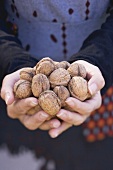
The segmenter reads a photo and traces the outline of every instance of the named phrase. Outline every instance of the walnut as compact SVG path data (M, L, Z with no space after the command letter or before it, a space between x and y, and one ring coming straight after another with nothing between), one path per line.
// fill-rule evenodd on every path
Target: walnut
M37 104L37 105L29 110L28 110L27 114L30 115L32 115L42 110L39 104Z
M64 108L68 110L73 111L65 102L67 98L71 96L83 101L91 97L91 96L88 90L88 83L86 79L85 81L86 75L86 70L84 66L75 62L71 64L66 61L58 62L54 61L48 57L46 57L39 61L33 68L27 67L20 72L20 80L14 84L14 92L16 97L21 99L24 98L32 96L38 98L39 102L37 106L29 110L27 114L32 115L41 110L43 110L50 115L49 119L53 117L58 113L61 108Z
M52 87L56 87L54 86L60 85L67 86L68 82L69 82L71 77L70 76L69 72L65 69L61 68L59 68L55 70L50 74L49 79L51 86Z
M14 88L15 97L21 99L29 97L32 95L31 82L28 82L30 81L19 79L21 80L19 80L15 83Z
M43 91L51 89L50 88L50 84L48 79L46 75L40 73L40 74L35 75L32 80L32 92L35 97L39 97L39 96Z
M90 98L88 97L92 97L91 96L88 90L88 84L86 80L82 77L78 76L73 76L68 85L69 90L72 96L82 101L85 101L83 100Z
M68 89L64 86L56 86L53 90L55 93L59 98L61 102L61 106L64 107L66 105L65 101L69 96L70 98L70 93Z
M45 58L44 58L37 63L36 66L36 74L37 74L41 73L47 75L45 76L49 76L51 72L55 70L56 68L54 61L48 57L47 57Z
M57 95L51 90L47 90L47 91L42 92L39 97L39 104L43 110L47 113L52 116L54 116L58 113L61 108L61 102Z
M22 69L22 71L20 73L20 79L29 80L27 81L32 81L33 76L35 75L35 71L34 68L27 67L27 68Z
M60 62L56 62L56 66L57 68L61 68L68 69L70 65L70 63L66 61L62 61Z
M72 63L68 69L67 69L69 73L72 77L75 76L80 76L84 78L86 78L86 71L85 67L81 64L75 63L76 62Z

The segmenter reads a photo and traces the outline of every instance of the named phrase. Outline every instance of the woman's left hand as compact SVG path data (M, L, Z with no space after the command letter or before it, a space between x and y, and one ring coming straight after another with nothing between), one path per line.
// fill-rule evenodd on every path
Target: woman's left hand
M80 100L70 97L66 100L67 105L74 111L72 112L67 110L61 109L57 115L58 118L62 120L62 122L60 126L58 128L54 129L50 129L49 131L49 135L53 138L57 137L58 136L62 133L68 129L73 126L77 126L82 124L91 114L94 110L98 109L101 105L102 100L101 97L100 91L98 92L90 99L83 102L80 101Z

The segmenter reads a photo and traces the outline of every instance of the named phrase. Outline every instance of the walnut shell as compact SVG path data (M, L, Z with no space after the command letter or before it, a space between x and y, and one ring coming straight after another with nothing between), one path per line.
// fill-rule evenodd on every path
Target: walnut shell
M30 115L32 115L42 110L39 104L37 105L29 110L28 110L27 114Z
M39 97L39 96L43 91L51 89L50 88L50 84L48 79L46 75L40 73L40 74L35 75L32 80L32 92L35 97Z
M61 102L57 95L52 91L51 90L47 90L47 91L42 92L39 97L39 104L43 110L47 113L52 116L54 116L58 113L61 108Z
M88 84L86 80L82 77L78 76L73 76L68 85L68 88L72 96L82 101L83 101L88 98L92 96L89 94L88 88Z
M20 71L20 79L29 80L27 81L32 81L33 76L36 74L34 68L27 67L27 68L22 69L22 71Z
M54 61L48 57L47 57L45 58L44 58L37 63L36 66L36 74L37 74L41 73L47 75L45 76L49 76L51 72L55 70L56 68Z
M70 76L69 72L65 69L61 68L59 68L55 70L50 74L49 79L51 86L52 87L54 87L60 85L67 86L68 82L69 82L71 77Z
M26 98L32 96L31 82L28 82L30 81L20 79L20 80L17 81L14 85L14 91L15 97L19 98L20 99Z
M79 64L74 62L74 63L71 64L68 69L67 69L69 73L72 77L75 76L80 76L84 78L86 78L86 70L84 66L85 65Z
M70 63L66 61L62 61L60 62L56 62L56 66L57 68L61 68L68 69L70 65Z
M64 86L56 86L53 90L55 93L59 98L61 102L61 106L64 107L66 105L65 101L69 96L70 98L70 94L68 89Z

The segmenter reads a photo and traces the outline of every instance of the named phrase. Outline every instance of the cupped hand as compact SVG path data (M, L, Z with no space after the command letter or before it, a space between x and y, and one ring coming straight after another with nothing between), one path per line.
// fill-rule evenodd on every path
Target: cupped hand
M13 103L15 99L13 89L15 82L17 82L19 80L20 76L20 74L19 76L20 72L22 69L19 70L5 76L2 83L1 94L2 99L6 102L7 106L8 105Z
M74 111L70 111L62 109L60 111L56 116L62 120L62 122L61 126L55 129L50 129L49 131L49 135L54 138L58 136L62 133L68 129L72 126L74 125L75 126L80 125L90 116L92 112L99 108L101 105L102 100L100 92L100 90L104 87L105 83L104 79L100 70L98 67L91 64L83 60L79 60L74 63L78 63L84 65L86 69L88 82L88 87L89 91L92 96L93 97L88 100L86 100L82 102L79 100L71 97L66 100L67 105Z
M82 102L80 100L70 97L66 100L67 105L72 109L70 110L74 110L73 111L69 111L64 109L61 109L57 115L58 118L62 120L62 122L60 126L58 128L54 129L50 129L49 131L49 135L53 138L57 137L62 133L68 129L72 126L77 126L82 124L91 114L94 110L98 109L101 105L102 100L101 95L99 90L92 98Z
M32 115L29 115L28 111L32 108L36 106L38 104L38 100L37 99L33 97L29 97L29 98L19 100L15 100L12 104L8 105L7 106L7 113L10 118L14 119L18 119L27 129L31 130L35 130L39 128L39 129L44 130L48 130L52 128L58 128L60 125L61 124L60 121L55 118L54 119L50 119L50 116L48 114L41 110L42 111L39 111Z
M34 130L38 128L44 130L49 130L49 135L53 138L58 136L63 132L70 128L70 127L74 125L76 126L81 124L89 117L92 112L100 107L101 103L101 98L100 91L103 87L105 83L104 79L98 67L95 66L85 61L81 60L77 61L76 62L84 65L86 69L87 73L88 83L88 88L90 92L93 97L90 99L83 102L71 97L67 99L66 103L71 107L73 111L69 111L67 110L61 109L57 115L58 119L57 118L51 119L50 118L46 112L40 111L31 116L27 114L28 110L33 107L37 105L38 101L36 98L30 98L19 100L15 100L15 98L13 92L13 88L14 84L18 79L19 81L19 74L21 70L21 69L13 73L8 75L4 78L1 90L1 96L5 101L7 105L7 112L9 116L10 117L14 119L19 119L22 124L27 128L31 130Z
M34 130L38 128L42 129L43 130L48 130L52 128L58 128L60 125L61 124L59 120L55 118L54 119L50 119L50 116L46 113L44 111L40 111L32 115L27 114L27 113L31 108L35 107L38 103L38 102L37 98L33 97L31 97L24 99L19 100L15 99L13 89L15 82L17 82L18 81L20 76L19 77L20 72L22 69L19 70L14 72L4 77L1 90L1 95L2 99L6 102L7 106L7 113L10 118L14 119L18 119L27 129Z
M88 88L92 96L93 95L95 94L104 87L105 83L105 81L99 68L96 66L92 64L90 64L90 63L83 60L79 60L74 63L78 63L84 65L86 69L88 82Z

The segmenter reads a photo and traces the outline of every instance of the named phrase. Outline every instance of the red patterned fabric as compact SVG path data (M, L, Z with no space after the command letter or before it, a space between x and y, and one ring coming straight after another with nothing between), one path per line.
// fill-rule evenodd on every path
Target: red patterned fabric
M86 121L83 125L83 134L86 138L87 141L92 142L93 142L97 140L101 140L105 138L107 136L112 136L113 138L113 85L112 88L111 86L103 97L102 100L102 105L99 109L92 113L92 114Z

